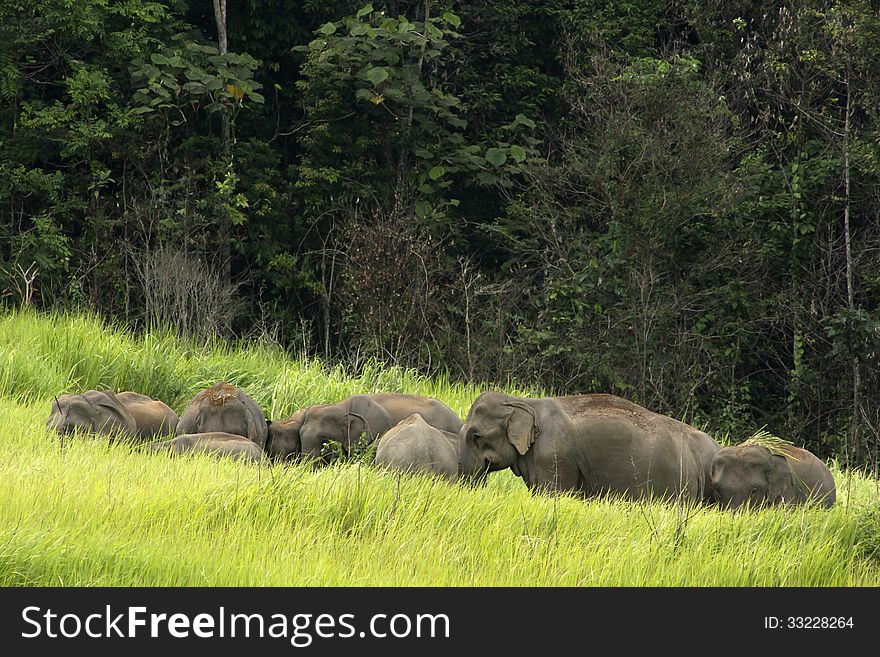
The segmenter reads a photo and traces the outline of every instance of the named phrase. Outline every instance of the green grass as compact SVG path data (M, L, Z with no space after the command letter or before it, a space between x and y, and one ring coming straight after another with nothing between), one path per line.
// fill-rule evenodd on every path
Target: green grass
M296 464L271 470L198 456L171 459L88 438L67 441L64 451L43 426L54 393L91 388L134 389L163 399L180 411L196 391L223 378L246 389L275 419L302 405L336 400L357 391L392 390L437 396L463 415L480 390L444 379L428 380L401 369L369 365L358 378L317 362L293 359L273 346L212 344L201 348L165 335L136 336L91 317L8 312L0 316L0 436L4 449L0 465L0 585L321 585L864 586L880 586L880 494L877 481L858 472L848 476L835 467L840 500L832 510L797 508L734 514L707 508L679 509L672 505L533 496L511 472L493 474L486 486L471 488L415 476L399 476L353 462L315 471Z

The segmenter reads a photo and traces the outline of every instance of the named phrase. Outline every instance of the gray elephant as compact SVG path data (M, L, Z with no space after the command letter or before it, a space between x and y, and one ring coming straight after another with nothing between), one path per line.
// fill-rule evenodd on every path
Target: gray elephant
M421 415L416 413L403 420L384 433L378 441L374 462L378 466L403 472L420 472L439 476L455 482L459 475L458 443L459 439L458 434L440 430L428 424Z
M530 488L558 492L571 492L583 496L621 494L632 499L656 498L707 501L712 500L709 476L711 461L720 446L706 434L688 425L612 395L599 394L530 399L491 392L480 395L471 407L462 431L464 459L481 460L491 471L510 467Z
M75 430L116 436L131 440L138 436L138 427L135 419L123 403L110 391L90 390L80 394L63 394L56 397L49 416L46 421L47 427L62 436Z
M178 422L178 416L171 408L161 401L149 397L140 393L129 391L125 391L116 394L117 399L122 402L134 419L137 427L137 436L143 440L151 440L157 436L174 435Z
M220 382L197 394L180 417L176 431L177 435L217 432L222 432L247 437L262 449L266 442L268 433L268 426L264 415L252 398L239 388L224 382Z
M292 416L284 420L276 420L271 422L268 427L268 437L265 448L269 456L280 459L295 459L301 454L301 448L300 431L307 408L298 409Z
M721 448L715 456L711 468L711 481L717 502L725 507L735 509L747 504L751 506L785 504L802 504L812 500L828 508L836 502L836 487L834 479L828 467L809 451L790 445L785 445L772 449L760 444L747 442L741 445Z
M301 453L311 460L327 460L322 449L331 440L339 442L348 454L352 448L363 437L364 444L369 444L396 424L414 413L419 413L429 425L441 430L457 433L463 422L450 408L438 400L412 395L393 393L355 394L338 403L311 406L305 410L299 430Z
M260 463L266 461L262 449L255 442L243 436L221 432L209 432L194 434L184 434L166 441L151 444L147 446L150 451L167 452L178 454L189 452L201 452L215 456L231 458L237 460Z

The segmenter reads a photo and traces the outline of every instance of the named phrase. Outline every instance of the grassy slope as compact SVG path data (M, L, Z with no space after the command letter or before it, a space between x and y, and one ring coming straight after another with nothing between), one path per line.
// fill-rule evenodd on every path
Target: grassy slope
M432 394L464 414L478 389L441 380L425 380L400 369L369 368L357 379L315 363L297 362L270 346L195 348L165 336L136 337L87 317L43 317L22 313L0 315L0 437L5 447L0 466L0 585L873 585L880 585L880 500L876 481L856 474L850 481L837 470L840 503L832 510L797 509L733 515L709 509L692 509L682 531L679 510L667 505L532 496L510 472L494 474L487 486L473 489L418 477L402 477L347 463L317 472L295 465L269 470L201 457L170 459L86 439L69 443L63 452L43 427L53 393L90 388L136 389L163 399L180 411L194 392L223 378L240 385L277 419L305 404L336 400L350 393L380 389Z

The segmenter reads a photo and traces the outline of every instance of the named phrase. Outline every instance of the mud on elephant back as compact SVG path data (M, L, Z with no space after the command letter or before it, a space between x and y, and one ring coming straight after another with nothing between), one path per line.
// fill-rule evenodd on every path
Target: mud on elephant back
M198 393L190 403L180 417L176 431L177 435L219 432L242 436L252 441L262 449L267 441L268 427L265 416L254 400L241 389L226 382L219 382L213 386Z

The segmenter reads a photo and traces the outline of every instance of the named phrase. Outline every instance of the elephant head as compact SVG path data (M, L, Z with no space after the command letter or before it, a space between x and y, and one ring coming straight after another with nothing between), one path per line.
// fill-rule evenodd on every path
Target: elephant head
M252 398L240 389L225 382L220 382L198 394L187 407L180 419L176 431L177 435L214 432L227 433L246 437L261 447L265 444L268 433L268 426L264 415Z
M365 436L364 443L369 444L395 424L389 414L375 401L366 395L353 395L345 400L334 404L315 405L305 409L299 433L302 455L316 461L325 460L324 447L331 441L338 441L347 453L351 452L352 446L361 441L361 437Z
M786 455L772 451L766 446L755 444L726 447L719 450L712 460L711 471L711 480L716 500L723 506L735 509L747 504L754 506L780 503L795 496L795 475Z
M56 397L49 417L46 422L47 427L62 435L76 430L106 434L116 434L134 436L137 430L136 421L112 392L91 390L81 394L64 394Z
M292 459L298 457L302 451L300 432L307 409L303 408L296 411L292 416L285 420L279 420L271 422L268 429L268 438L266 444L266 452L271 456L278 459Z
M472 405L461 431L462 442L460 459L464 468L465 461L472 467L484 464L491 471L507 468L514 465L518 456L525 455L531 447L540 431L536 412L529 404L503 393L490 392L481 394Z

